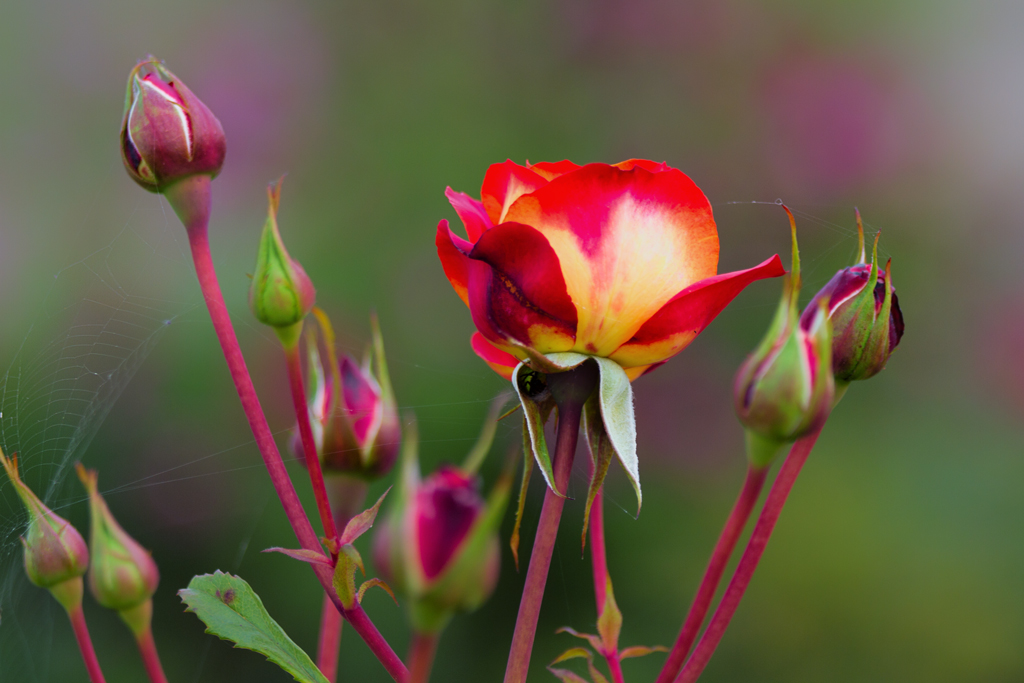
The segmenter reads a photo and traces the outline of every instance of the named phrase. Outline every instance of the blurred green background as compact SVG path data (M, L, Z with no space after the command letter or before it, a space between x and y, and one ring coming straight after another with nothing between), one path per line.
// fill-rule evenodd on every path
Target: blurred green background
M797 212L808 297L855 253L854 205L890 257L908 330L886 372L852 389L833 416L797 485L737 616L702 680L712 682L1024 681L1024 279L1020 200L1024 184L1024 45L1019 36L1024 6L1013 2L645 0L290 2L90 2L9 0L0 9L0 370L0 446L21 453L26 480L83 530L88 514L69 464L78 458L98 470L111 508L162 567L154 629L171 682L288 680L261 657L210 637L174 595L195 574L221 569L245 576L295 641L314 652L320 600L308 568L260 549L290 543L291 535L260 463L193 280L184 232L160 197L142 192L123 172L116 142L127 72L148 51L160 56L219 116L228 137L227 163L216 184L212 242L222 284L272 426L285 444L291 421L281 359L273 335L253 324L244 299L266 208L264 184L286 172L280 220L287 245L309 272L347 350L358 355L367 339L369 310L380 313L399 402L419 417L425 466L463 458L501 381L469 350L470 317L442 274L432 242L438 219L455 217L443 195L446 185L477 196L486 166L504 159L614 161L635 156L667 161L692 176L714 205L722 242L721 271L744 268L789 247L780 197ZM609 481L607 518L611 570L625 621L622 644L671 644L743 475L742 437L729 403L732 374L767 326L780 286L773 280L752 285L687 351L635 385L645 507L635 520L633 494L619 471ZM0 681L85 681L68 625L49 596L27 583L20 568L23 513L7 483L0 484ZM577 549L586 470L578 467L548 586L530 680L555 681L542 667L575 641L555 628L594 629L590 568ZM437 681L498 681L502 675L522 581L506 548L499 591L480 611L455 621L442 639L434 676ZM109 681L145 679L126 629L87 597L87 615ZM342 642L342 681L385 681L388 677L349 629ZM368 593L366 609L401 654L408 640L402 612L383 594ZM627 681L652 681L663 655L625 662ZM527 549L543 495L537 478L525 516ZM498 454L518 437L514 419L500 430ZM303 471L292 468L301 493L309 499Z

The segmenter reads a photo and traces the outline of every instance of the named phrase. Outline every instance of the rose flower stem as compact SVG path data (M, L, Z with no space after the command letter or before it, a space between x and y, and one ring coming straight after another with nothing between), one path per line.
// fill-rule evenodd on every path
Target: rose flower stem
M565 499L547 488L534 542L513 636L504 683L525 683L547 578ZM566 401L558 405L558 431L553 465L555 484L560 491L565 491L568 483L577 444L583 402Z
M407 659L409 670L409 677L406 683L427 683L434 660L439 639L439 633L432 633L414 632Z
M90 679L91 683L105 683L105 679L94 650L82 608L80 604L67 612L71 625Z
M772 487L732 579L703 636L679 676L675 679L675 683L694 683L700 676L721 640L733 616L758 564L794 483L821 432L819 428L813 432L795 442Z
M151 628L147 628L136 636L137 643L146 671L151 683L168 683L162 667L153 636Z
M317 666L323 675L332 683L336 681L343 621L341 616L331 600L330 596L325 594L323 602L317 653ZM331 477L326 483L331 486L328 499L332 502L332 515L337 528L344 529L348 523L363 507L365 500L367 487L366 483L343 475Z
M302 372L298 343L284 347L290 386L301 441L318 511L320 515L325 535L331 539L337 538L338 534L330 504L311 426Z
M603 517L603 487L597 493L593 502L590 520L589 532L595 594L598 617L602 612L605 604L608 573L607 567ZM613 683L624 683L620 660L618 651L604 654L611 674Z
M695 641L737 542L762 491L768 468L749 465L742 488L717 542L693 602L685 619L680 633L655 683L670 683L677 676L683 665L691 647Z
M171 202L186 228L199 283L219 341L243 408L272 482L295 534L304 550L323 551L289 477L259 402L238 343L217 279L210 251L207 229L211 202L209 176L197 175L178 181L164 192L175 197ZM333 573L329 566L314 563L310 565L335 605L349 621L395 680L403 681L408 673L404 665L359 606L347 611L337 597L332 585Z

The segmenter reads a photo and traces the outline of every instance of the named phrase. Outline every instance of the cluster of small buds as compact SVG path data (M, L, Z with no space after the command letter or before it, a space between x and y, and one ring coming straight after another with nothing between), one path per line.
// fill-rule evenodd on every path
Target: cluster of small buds
M863 230L859 213L857 219L860 241L859 263L841 270L812 299L801 315L797 318L797 301L800 289L800 275L795 220L788 208L784 207L790 219L793 244L793 266L786 280L778 312L765 338L739 369L734 386L734 401L738 417L746 428L748 456L754 466L766 467L785 445L820 428L849 382L869 378L881 371L901 339L904 328L903 319L891 280L891 264L887 264L884 275L880 273L877 264L877 236L871 266L865 263Z

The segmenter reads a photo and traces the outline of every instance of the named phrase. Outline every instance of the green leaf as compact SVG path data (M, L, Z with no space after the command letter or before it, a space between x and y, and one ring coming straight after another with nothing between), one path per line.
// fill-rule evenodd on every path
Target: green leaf
M562 627L557 629L556 633L567 633L578 638L587 640L590 645L596 650L600 651L602 649L603 645L601 638L597 635L586 633L580 633L570 627ZM557 659L554 663L558 663Z
M597 621L597 626L603 645L600 651L604 654L618 652L618 642L621 631L623 620L622 614L618 607L614 597L610 576L606 578L605 601Z
M387 583L378 578L371 578L363 583L359 588L357 594L357 600L360 604L365 593L369 588L377 586L389 594L396 605L398 604L397 599L393 591Z
M360 513L351 519L347 524L339 540L339 545L344 546L353 542L372 527L384 499L390 491L392 487L389 487L372 507Z
M177 592L189 611L195 613L207 626L206 632L235 643L236 647L253 650L265 656L302 683L329 683L307 654L287 636L283 630L269 615L259 597L243 579L218 571L213 574L200 575L193 578L188 587Z
M642 502L636 446L636 428L631 385L628 377L622 367L613 361L606 358L595 357L600 369L600 383L598 392L601 416L607 436L630 480L635 490L638 502L638 516Z
M563 683L589 683L586 679L571 671L564 669L554 668L549 666L548 669L554 675Z
M632 646L621 651L619 655L620 659L634 658L648 655L657 652L668 652L669 648L662 646L654 646L650 647L644 646Z
M615 451L604 429L598 398L595 394L585 402L583 413L584 427L593 464L591 478L584 513L584 518L581 539L582 553L586 547L586 541L590 515L593 504L602 486Z
M339 598L344 606L348 609L352 609L357 604L357 593L355 585L355 574L357 567L365 576L365 571L361 556L356 548L349 543L341 548L338 556L332 583Z
M551 665L558 664L571 659L582 658L591 659L593 654L583 647L575 647L565 651L554 660L551 663Z

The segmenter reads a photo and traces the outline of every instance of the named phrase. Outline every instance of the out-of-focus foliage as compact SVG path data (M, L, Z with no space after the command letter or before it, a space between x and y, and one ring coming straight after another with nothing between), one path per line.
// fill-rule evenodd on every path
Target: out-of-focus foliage
M223 570L244 576L296 643L313 652L321 597L308 568L281 555L257 552L292 539L255 450L191 274L184 232L162 198L139 191L122 170L117 143L126 73L147 51L162 57L217 114L229 142L210 229L214 257L255 381L283 446L292 420L278 342L251 319L245 300L265 209L265 183L288 172L288 247L316 283L319 303L336 321L342 350L360 356L369 337L368 312L378 310L399 405L418 413L425 469L463 457L502 382L469 350L470 316L444 279L432 242L438 219L455 217L444 196L445 186L475 194L485 166L504 159L610 161L636 157L664 160L691 175L713 203L722 241L722 271L740 268L788 248L788 225L776 197L798 213L806 300L855 254L854 205L859 206L869 234L880 228L909 330L884 373L852 387L833 416L796 487L744 602L703 680L715 682L1006 681L1024 678L1024 497L1024 360L1024 238L1018 210L1024 174L1024 100L1015 84L1024 65L1020 3L868 2L610 0L383 2L73 2L6 3L0 23L0 212L1 371L10 367L0 418L5 451L19 450L26 481L60 513L85 530L88 508L63 457L72 439L60 431L105 419L81 459L100 471L110 509L161 565L153 627L171 681L287 680L273 665L208 636L173 594L195 575ZM779 291L777 281L752 285L685 353L634 385L645 508L637 521L630 484L613 466L608 493L609 560L627 643L671 644L743 475L743 436L730 407L730 377L768 325ZM0 678L54 683L83 678L69 630L52 598L20 576L19 503L7 485L0 488ZM539 630L532 677L555 681L543 668L570 644L558 626L593 632L595 621L589 562L580 558L578 537L588 473L575 473ZM499 680L523 579L505 549L497 594L475 614L455 619L441 640L437 680ZM143 679L123 624L86 599L86 611L108 680ZM74 389L139 366L122 395L46 413ZM363 605L401 654L408 643L403 614L383 592L369 592ZM350 629L341 643L346 680L385 681L387 676ZM525 513L522 554L528 553L543 490L535 481ZM628 680L653 680L661 654L624 663ZM513 419L498 430L506 444L520 437ZM89 361L49 365L46 358L76 358L85 347ZM305 473L294 465L295 481L309 501ZM11 409L15 387L24 399L20 419ZM488 483L498 474L497 458L482 470Z

